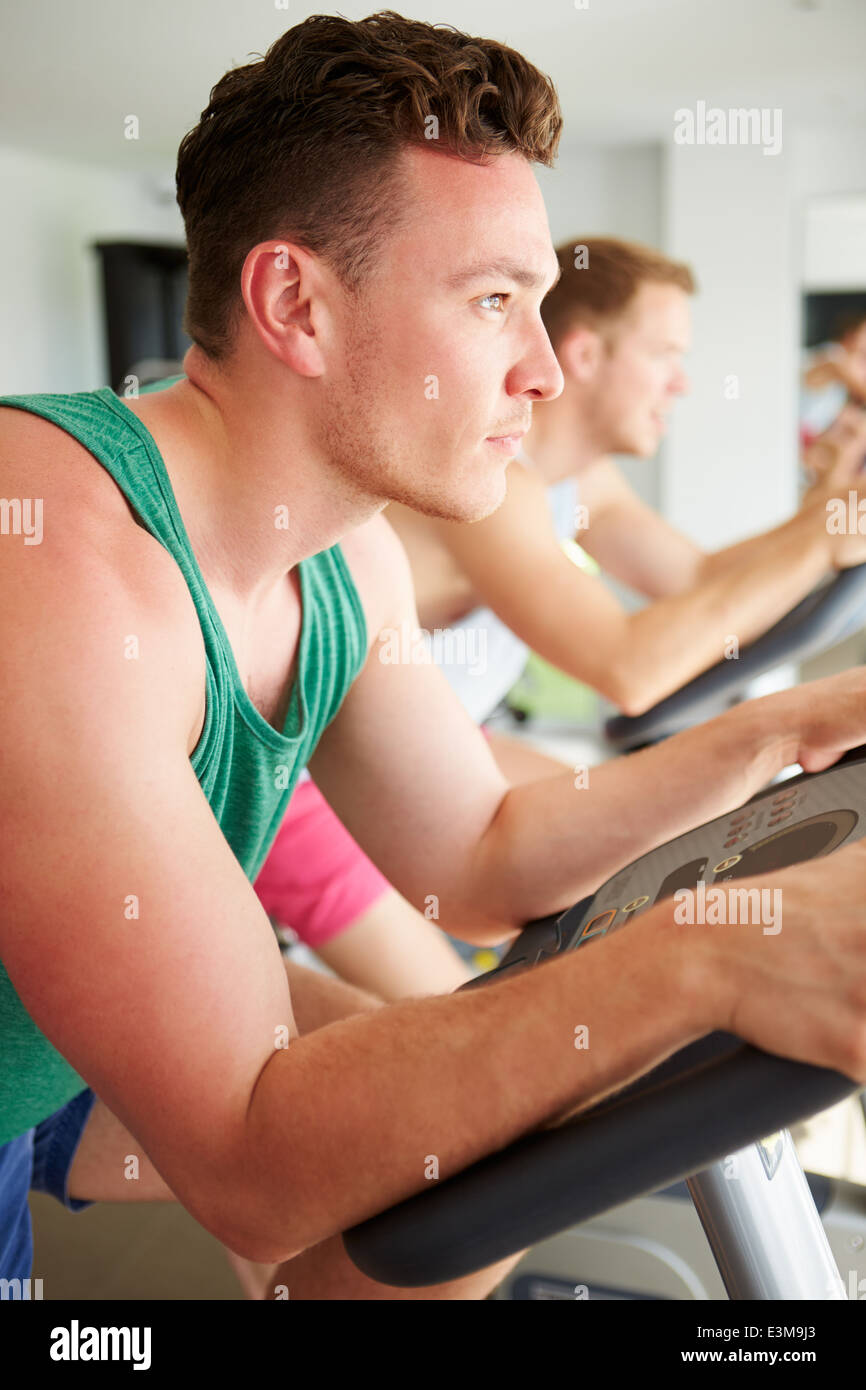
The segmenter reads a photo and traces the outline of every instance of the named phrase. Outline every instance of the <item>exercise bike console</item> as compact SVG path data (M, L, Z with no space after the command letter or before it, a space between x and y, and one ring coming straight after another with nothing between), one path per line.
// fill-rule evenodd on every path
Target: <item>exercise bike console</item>
M694 1174L751 1143L833 1105L860 1089L853 1080L835 1072L768 1054L728 1034L714 1033L687 1047L622 1091L557 1127L536 1131L344 1234L348 1254L365 1273L381 1282L408 1288L444 1282L485 1267L621 1203ZM828 854L866 835L866 747L861 747L821 774L802 774L765 789L740 808L660 846L618 872L594 894L567 911L529 924L498 968L463 988L484 987L501 975L530 968L618 929L661 899L677 895L677 908L697 922L720 922L721 901L736 903L736 930L777 934L783 923L770 889L713 894L718 885L764 876L787 865Z
M720 918L720 895L709 890L737 879L762 877L787 866L823 856L866 835L866 748L857 748L821 774L801 774L760 792L742 807L658 847L615 874L596 893L565 912L528 924L497 969L470 982L469 988L487 983L498 974L540 963L623 926L662 899L675 897L683 921L697 920L725 925ZM756 916L751 924L767 935L778 934L782 924L766 889L762 900L744 888L735 902L736 911ZM734 925L749 925L749 918L741 914Z

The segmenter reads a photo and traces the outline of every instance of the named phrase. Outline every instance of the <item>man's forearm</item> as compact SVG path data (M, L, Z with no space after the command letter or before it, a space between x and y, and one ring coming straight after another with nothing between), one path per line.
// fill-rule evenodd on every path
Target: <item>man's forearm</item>
M832 557L827 537L826 512L820 505L804 506L785 522L771 529L704 556L698 576L698 583L711 582L721 577L754 569L767 555L771 563L783 555L787 561L797 548L803 552L812 568L823 565L825 570L832 567Z
M491 940L496 939L496 924L509 923L516 929L527 921L563 909L600 887L613 873L656 846L743 803L796 758L797 736L780 718L778 698L750 702L652 748L589 769L512 788L505 797L475 857L472 896L478 911L489 915ZM482 940L485 931L473 922L472 941ZM457 930L449 918L448 930Z
M222 1237L241 1252L258 1259L284 1259L427 1187L568 1111L616 1090L716 1024L710 992L695 974L693 950L684 948L683 931L672 923L671 904L663 904L621 933L535 970L466 993L403 1002L335 1023L294 1041L273 1056L260 1075L250 1103L244 1141Z
M613 660L617 702L627 714L640 714L704 670L731 655L731 638L741 647L756 639L816 586L832 567L829 539L819 508L803 511L778 528L707 557L695 586L685 593L659 600L629 617L622 661Z

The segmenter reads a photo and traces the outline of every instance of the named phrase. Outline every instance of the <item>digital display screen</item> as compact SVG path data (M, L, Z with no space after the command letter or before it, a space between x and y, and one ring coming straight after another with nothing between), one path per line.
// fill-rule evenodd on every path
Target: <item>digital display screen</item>
M787 827L743 850L741 860L716 878L717 882L758 875L778 870L795 863L801 863L831 852L850 834L859 819L852 810L840 810L809 819Z

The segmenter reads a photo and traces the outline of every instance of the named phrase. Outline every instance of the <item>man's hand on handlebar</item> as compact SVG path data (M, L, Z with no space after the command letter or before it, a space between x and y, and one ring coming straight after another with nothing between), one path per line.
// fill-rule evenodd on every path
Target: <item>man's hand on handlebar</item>
M846 527L838 532L828 525L829 515L828 504L842 500L846 517L850 510L850 493L855 491L857 504L866 498L866 474L862 471L866 458L866 411L850 405L844 408L832 425L807 448L804 455L804 467L812 482L802 501L802 510L813 510L816 523L827 531L831 565L838 570L866 561L866 534L860 533L858 505L853 512L859 524Z
M826 858L818 859L752 880L738 880L736 890L759 889L778 894L773 932L763 932L760 923L720 926L693 924L672 928L682 934L681 948L695 957L695 988L707 990L709 1029L724 1029L767 1051L834 1069L866 1086L866 841L862 840Z
M829 677L765 696L735 708L746 712L763 708L782 741L776 759L781 768L798 764L808 773L819 772L833 765L847 751L866 743L866 666L859 666Z

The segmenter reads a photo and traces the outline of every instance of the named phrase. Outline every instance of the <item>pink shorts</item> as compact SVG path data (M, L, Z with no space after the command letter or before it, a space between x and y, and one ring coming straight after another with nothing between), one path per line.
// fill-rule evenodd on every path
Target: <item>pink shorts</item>
M254 886L265 911L280 924L291 928L303 942L315 949L350 927L392 887L348 832L311 779L297 785L282 824ZM486 728L480 731L489 738Z
M313 948L326 942L350 926L392 887L341 823L313 781L303 781L296 787L278 834L253 887L268 915L295 931L301 940Z

